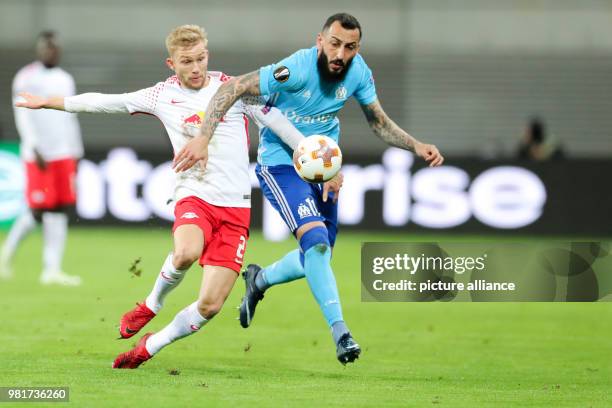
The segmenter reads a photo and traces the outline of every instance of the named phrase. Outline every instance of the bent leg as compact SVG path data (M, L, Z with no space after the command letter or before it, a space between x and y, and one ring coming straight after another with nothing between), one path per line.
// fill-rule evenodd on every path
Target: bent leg
M229 296L239 274L228 267L208 265L203 266L203 278L198 301L198 309L202 316L209 320L219 313L228 296Z
M221 309L237 278L237 272L225 267L206 265L204 269L202 284L198 300L187 307L177 314L172 322L159 332L148 338L146 344L146 348L150 355L154 355L167 345L177 340L195 333L217 314Z
M156 314L161 310L165 298L173 289L179 285L190 266L201 256L205 243L205 238L202 230L197 225L191 224L185 224L176 228L174 232L174 251L168 255L155 282L154 286L151 292L147 297L145 301L146 306Z

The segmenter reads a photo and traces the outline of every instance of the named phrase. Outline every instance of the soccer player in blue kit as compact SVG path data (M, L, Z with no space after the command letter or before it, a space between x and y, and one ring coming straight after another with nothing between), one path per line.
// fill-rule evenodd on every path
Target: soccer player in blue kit
M199 137L193 139L175 156L174 165L176 171L183 171L198 162L206 165L208 144L215 128L228 109L243 95L268 95L268 106L279 108L303 135L326 135L338 141L340 130L337 114L351 95L357 99L373 132L387 144L411 151L428 162L430 166L440 166L444 160L435 145L421 143L404 131L385 114L377 97L372 73L359 53L362 29L356 18L346 13L338 13L328 18L318 36L315 47L300 50L277 63L263 67L257 71L234 78L221 86L209 104ZM342 174L323 184L310 184L299 178L292 165L292 153L302 136L297 134L294 140L283 141L267 127L261 131L256 173L265 196L279 213L298 241L300 248L290 252L275 263L264 268L251 264L243 274L246 282L246 293L240 308L240 322L245 329L252 321L257 303L263 298L263 293L271 286L305 277L316 300L331 330L339 362L343 364L354 361L362 350L354 340L344 320L335 279L330 263L337 232L337 199L342 182Z

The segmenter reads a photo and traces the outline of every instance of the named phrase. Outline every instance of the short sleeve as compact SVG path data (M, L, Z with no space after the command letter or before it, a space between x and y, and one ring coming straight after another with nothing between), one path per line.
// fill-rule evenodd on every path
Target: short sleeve
M377 98L373 75L371 70L364 62L362 79L354 95L358 102L362 105L368 105L374 102Z
M260 93L263 95L269 95L274 93L283 91L288 92L297 92L305 86L306 78L306 73L302 64L304 57L303 52L299 51L277 63L262 67L259 72L260 76Z

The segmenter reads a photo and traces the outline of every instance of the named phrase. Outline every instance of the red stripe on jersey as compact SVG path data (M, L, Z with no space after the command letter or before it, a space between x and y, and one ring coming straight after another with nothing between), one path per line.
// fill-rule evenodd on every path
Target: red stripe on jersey
M249 120L245 114L243 114L243 117L245 125L245 130L247 142L247 150L250 146L250 137L248 129Z

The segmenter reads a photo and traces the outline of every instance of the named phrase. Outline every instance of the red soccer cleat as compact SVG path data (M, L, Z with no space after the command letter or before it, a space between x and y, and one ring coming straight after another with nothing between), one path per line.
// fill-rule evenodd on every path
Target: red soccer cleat
M139 367L143 363L148 360L152 358L145 346L146 344L146 340L154 333L147 333L140 339L135 348L129 351L119 354L115 360L113 364L113 368L124 369L134 369Z
M121 338L127 339L133 336L137 333L151 320L157 315L146 306L145 302L141 303L137 303L135 308L123 315L120 322L120 329L119 329Z

